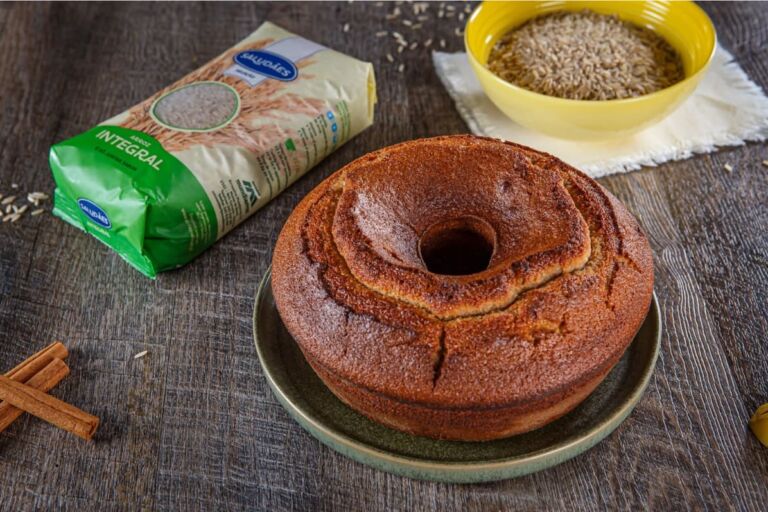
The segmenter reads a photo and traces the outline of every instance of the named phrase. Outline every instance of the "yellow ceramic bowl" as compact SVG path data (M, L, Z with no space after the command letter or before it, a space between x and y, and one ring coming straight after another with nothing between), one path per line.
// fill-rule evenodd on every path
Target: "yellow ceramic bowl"
M634 133L664 118L689 96L701 80L713 57L716 45L716 34L713 24L704 11L693 2L647 1L617 2L579 1L496 2L488 1L482 3L473 13L467 23L465 33L465 44L471 65L488 97L508 116L521 125L558 137L573 139L605 139ZM487 59L495 43L511 29L538 15L559 10L581 10L587 8L602 14L616 14L622 19L653 30L666 39L682 56L686 79L661 91L634 98L604 101L569 100L540 94L514 85L498 77L486 68Z

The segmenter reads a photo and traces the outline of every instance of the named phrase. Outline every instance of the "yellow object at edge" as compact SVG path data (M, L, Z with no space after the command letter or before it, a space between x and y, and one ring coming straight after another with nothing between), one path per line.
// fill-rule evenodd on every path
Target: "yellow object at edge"
M753 433L764 446L768 447L768 402L759 407L758 408L750 420L749 425Z

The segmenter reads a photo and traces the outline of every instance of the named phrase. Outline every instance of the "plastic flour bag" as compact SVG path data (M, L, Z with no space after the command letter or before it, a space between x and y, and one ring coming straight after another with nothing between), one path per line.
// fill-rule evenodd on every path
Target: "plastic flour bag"
M242 42L142 103L92 129L51 147L50 163L56 184L54 214L101 240L148 277L184 265L291 184L339 146L372 124L376 98L373 66L290 33L267 22Z

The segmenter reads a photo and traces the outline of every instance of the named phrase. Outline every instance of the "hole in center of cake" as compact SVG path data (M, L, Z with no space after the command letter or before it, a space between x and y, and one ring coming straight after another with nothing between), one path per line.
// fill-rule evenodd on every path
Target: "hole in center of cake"
M428 228L422 235L419 241L419 254L428 271L437 274L458 276L478 273L487 269L495 250L495 232L491 226L483 220L475 217L462 217L440 222Z

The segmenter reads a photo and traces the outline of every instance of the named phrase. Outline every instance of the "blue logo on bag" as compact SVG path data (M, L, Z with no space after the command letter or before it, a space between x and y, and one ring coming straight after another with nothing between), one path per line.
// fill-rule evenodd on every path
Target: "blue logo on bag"
M88 199L82 198L77 201L77 202L83 213L96 224L105 228L110 229L111 227L111 223L106 213L97 205Z
M277 54L261 50L248 50L236 54L233 59L235 63L251 71L282 81L291 81L296 79L298 75L298 70L294 63L287 59Z

